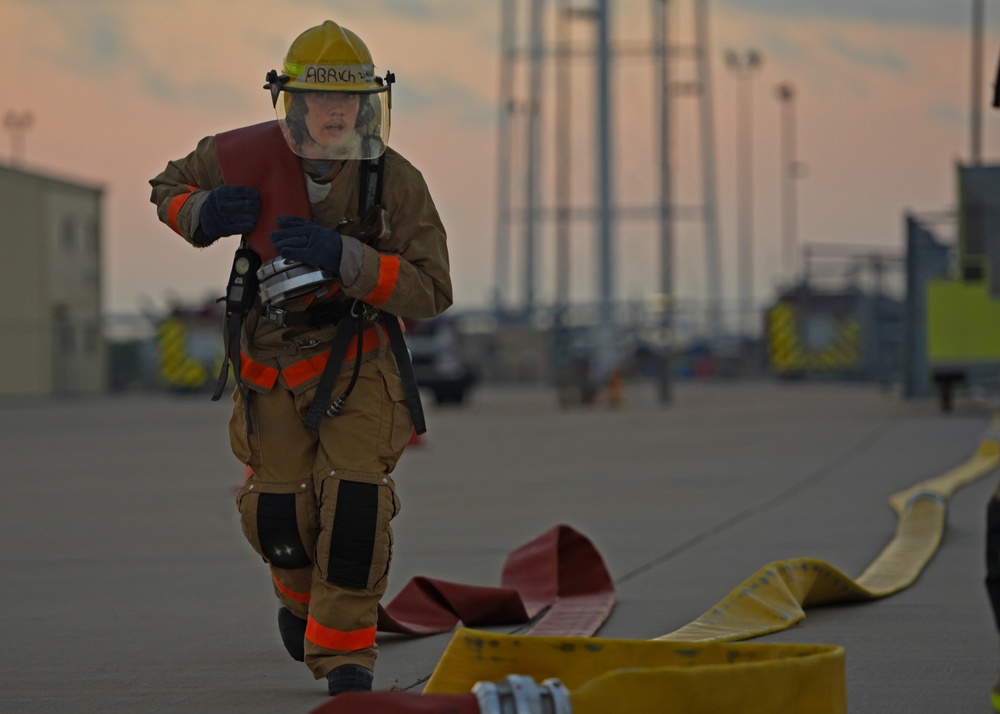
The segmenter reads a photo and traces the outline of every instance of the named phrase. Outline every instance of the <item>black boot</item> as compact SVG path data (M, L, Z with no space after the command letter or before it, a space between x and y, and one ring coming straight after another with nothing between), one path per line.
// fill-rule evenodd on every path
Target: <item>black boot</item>
M358 664L346 664L335 668L326 675L328 682L329 695L334 696L341 693L352 691L372 691L373 673Z
M278 612L278 625L283 644L292 658L300 662L304 662L304 643L307 621L295 615L285 607L281 607Z

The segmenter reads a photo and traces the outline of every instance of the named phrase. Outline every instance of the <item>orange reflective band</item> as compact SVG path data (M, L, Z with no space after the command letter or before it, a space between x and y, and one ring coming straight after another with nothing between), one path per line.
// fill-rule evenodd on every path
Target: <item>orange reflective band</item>
M282 368L281 372L284 376L289 388L293 389L322 374L329 357L329 352L324 352ZM241 352L241 365L240 372L241 378L265 389L272 389L277 380L280 371L273 367L256 362ZM380 343L379 330L384 329L379 324L362 332L362 354L367 353L379 347ZM355 359L357 355L357 338L348 345L343 362Z
M367 303L377 306L384 304L391 296L397 282L400 268L400 256L389 254L380 254L379 276L376 285L362 300Z
M339 651L354 651L374 646L376 637L376 626L353 631L342 631L331 628L325 627L309 616L307 622L306 639L316 645L325 649Z
M196 186L186 185L190 192L179 194L172 199L168 205L167 221L170 228L179 234L181 233L177 221L180 211L192 194L192 192L196 190Z
M306 359L305 359L283 368L282 372L289 387L293 389L311 379L320 375L325 367L328 360L329 353L325 352Z
M291 599L302 604L309 604L311 597L310 593L302 593L291 590L282 584L272 572L272 577L278 590Z
M289 387L293 389L311 379L321 375L329 358L329 352L324 352L313 357L305 359L283 368L282 372ZM382 327L377 325L362 332L362 350L363 354L378 348L380 343L378 331ZM357 340L353 339L348 346L344 358L345 362L355 359L357 355Z
M266 389L271 389L277 380L278 376L278 369L254 361L241 352L241 360L240 375L241 379L251 382Z

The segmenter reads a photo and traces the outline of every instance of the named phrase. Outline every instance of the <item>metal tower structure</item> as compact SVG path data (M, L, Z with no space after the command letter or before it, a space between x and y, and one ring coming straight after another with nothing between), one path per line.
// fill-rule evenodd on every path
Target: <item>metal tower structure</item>
M669 334L674 291L674 222L690 218L703 223L704 239L707 331L714 336L721 331L720 247L716 200L714 125L709 67L708 0L650 0L652 36L648 45L639 47L614 44L611 4L604 0L501 0L500 108L497 157L496 312L531 320L538 311L536 288L540 223L555 219L556 262L554 315L557 323L565 316L569 300L569 229L574 220L592 221L598 233L596 290L599 322L614 323L614 238L617 222L627 220L657 221L659 229L659 289L665 298L664 335ZM656 73L654 125L658 144L649 153L658 157L659 173L654 206L622 205L616 201L611 167L614 162L614 133L609 109L616 100L611 89L614 61L625 56L650 58ZM586 208L570 206L570 181L581 179L571 169L569 125L553 122L551 141L542 141L545 110L560 116L586 113L574 107L570 91L572 64L577 58L594 62L595 206ZM683 96L697 99L701 169L701 205L682 207L673 201L672 133L674 100ZM515 313L510 287L512 235L522 242L523 299ZM552 145L554 157L553 208L541 206L541 146ZM673 11L680 3L692 3L693 28L686 45L673 42ZM592 46L582 49L571 44L569 25L580 19L593 22ZM692 61L694 81L676 82L672 79L675 62ZM554 108L542 102L548 66L554 66ZM526 91L515 92L515 72L519 67L527 69ZM514 189L523 190L523 211L513 211ZM547 32L547 5L554 5L553 40Z

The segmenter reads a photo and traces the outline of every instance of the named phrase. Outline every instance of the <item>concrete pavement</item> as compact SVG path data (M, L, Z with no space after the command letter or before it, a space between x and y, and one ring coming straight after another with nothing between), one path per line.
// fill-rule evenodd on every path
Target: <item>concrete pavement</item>
M480 389L463 409L427 407L430 430L422 446L409 450L395 474L404 509L394 522L396 543L389 599L415 574L474 584L496 585L507 552L558 523L567 523L592 538L616 581L619 602L599 636L646 639L672 631L698 616L767 562L797 556L823 558L853 577L859 575L892 536L896 523L887 496L958 465L974 450L988 422L988 408L961 400L955 412L941 415L933 401L906 403L869 385L748 383L678 384L674 405L663 410L646 387L630 386L622 409L560 410L551 391ZM325 701L325 687L285 654L278 637L269 574L242 539L232 496L242 474L226 444L227 407L201 396L179 397L157 394L68 401L0 402L0 595L0 712L263 712L304 714ZM874 603L811 609L797 628L756 640L836 644L846 647L850 712L988 712L988 690L1000 665L998 641L982 582L985 507L998 479L995 473L955 494L942 547L914 587ZM451 635L422 638L383 637L375 688L420 691Z

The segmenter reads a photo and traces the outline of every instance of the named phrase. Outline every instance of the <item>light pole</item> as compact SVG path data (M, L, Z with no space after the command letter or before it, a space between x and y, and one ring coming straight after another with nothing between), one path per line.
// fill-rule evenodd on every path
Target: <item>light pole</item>
M501 53L499 86L500 90L497 161L497 207L496 212L494 308L498 318L506 311L510 271L511 149L512 124L515 112L514 89L514 64L516 56L515 38L516 0L502 0L500 4L501 16Z
M971 91L970 136L970 163L974 166L981 165L982 125L982 67L984 12L984 0L973 0L972 15L972 34Z
M660 290L663 300L660 328L662 332L663 353L660 365L660 375L658 396L660 403L665 404L672 402L671 361L674 300L674 239L672 207L671 126L670 86L671 82L669 0L658 0L654 5L654 49L658 64L659 105L658 110L660 162L659 191L660 270Z
M788 83L781 83L776 90L776 94L781 104L781 120L780 124L781 142L782 214L782 244L785 270L790 279L794 281L796 268L797 234L797 199L795 182L799 176L796 155L796 134L794 105L795 93L794 87Z
M18 164L23 163L26 149L25 135L35 121L32 114L28 109L18 114L12 110L6 113L3 120L3 126L11 135L11 164Z
M524 315L529 324L535 317L536 248L537 238L536 228L540 199L539 180L541 167L540 121L542 88L542 62L544 50L544 36L542 22L543 0L532 0L530 7L530 56L527 155L527 174L524 187L527 212L525 231L525 298Z
M602 378L610 377L618 362L615 316L614 310L613 261L614 226L612 214L613 200L612 151L611 80L611 65L612 59L610 43L611 3L607 0L596 0L597 42L596 133L598 217L598 306L599 320L597 344L597 373Z
M725 59L727 67L733 71L736 78L737 92L736 120L737 128L737 228L738 287L740 311L739 323L744 332L750 332L753 312L752 187L753 178L752 163L752 132L751 79L754 72L761 66L762 58L758 52L751 49L741 54L731 50L726 52Z

